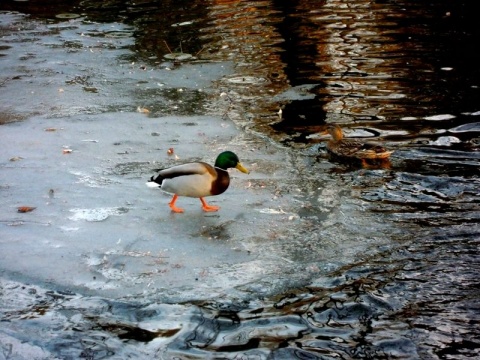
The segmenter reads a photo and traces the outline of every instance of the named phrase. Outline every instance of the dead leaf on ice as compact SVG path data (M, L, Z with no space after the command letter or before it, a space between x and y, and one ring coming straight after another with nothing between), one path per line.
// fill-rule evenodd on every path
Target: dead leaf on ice
M25 213L30 212L36 209L36 207L25 206L21 206L17 208L17 211L20 213Z

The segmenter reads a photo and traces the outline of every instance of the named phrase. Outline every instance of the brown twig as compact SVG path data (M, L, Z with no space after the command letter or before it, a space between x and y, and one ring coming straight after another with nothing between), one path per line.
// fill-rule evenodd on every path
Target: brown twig
M197 56L205 49L205 46L201 46L203 47L194 55Z
M165 40L162 41L165 43L165 44L168 50L171 54L173 53Z

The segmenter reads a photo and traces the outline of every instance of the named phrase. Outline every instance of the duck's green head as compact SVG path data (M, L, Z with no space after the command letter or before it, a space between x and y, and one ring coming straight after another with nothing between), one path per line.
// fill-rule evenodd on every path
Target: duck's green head
M221 153L220 153L217 158L215 163L215 167L216 167L226 170L229 168L235 168L244 173L249 173L249 171L241 164L239 159L237 155L234 153L230 151L226 151Z

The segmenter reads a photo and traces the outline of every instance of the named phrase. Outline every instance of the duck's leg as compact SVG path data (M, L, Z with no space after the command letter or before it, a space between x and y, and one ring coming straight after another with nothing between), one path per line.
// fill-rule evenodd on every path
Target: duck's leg
M184 211L184 209L176 207L175 204L178 198L178 195L175 194L169 204L169 206L173 212L179 213L183 213Z
M202 209L207 212L211 212L218 211L220 207L219 206L215 206L209 205L207 203L203 197L201 197L199 198L202 203Z

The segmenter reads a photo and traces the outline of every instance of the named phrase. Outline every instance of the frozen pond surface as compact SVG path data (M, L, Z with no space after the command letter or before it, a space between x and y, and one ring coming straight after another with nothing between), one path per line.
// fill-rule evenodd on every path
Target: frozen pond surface
M353 57L360 69L363 64L373 72L346 86L343 77L358 77L357 71L342 73L344 58L328 76L327 88L286 82L275 52L282 40L274 31L277 15L268 4L259 1L257 9L244 2L234 10L219 3L208 10L215 19L206 23L201 38L212 42L212 50L199 47L187 62L139 57L137 51L146 51L153 37L146 37L140 50L136 30L153 22L146 16L143 23L97 22L81 17L66 21L39 21L17 13L0 12L0 124L0 334L0 359L249 358L259 359L322 358L408 358L417 359L473 357L480 347L478 328L479 202L479 109L459 96L457 109L433 110L433 101L408 113L410 96L394 96L409 89L390 84L392 95L379 94L375 66ZM216 213L203 213L197 199L179 198L184 214L172 214L167 204L172 196L144 185L155 169L193 160L213 162L219 151L234 150L251 173L247 175L231 169L231 186L225 193L208 201L222 208ZM395 152L388 167L374 169L360 169L327 161L324 144L315 133L325 120L349 125L348 136L382 138ZM231 10L252 26L251 42L245 40L245 30L226 20ZM319 109L317 96L324 92L335 99L324 105L319 122L311 120ZM443 71L424 71L431 84L443 83ZM173 29L185 29L205 22L201 19L175 23ZM371 101L402 117L384 119ZM315 40L331 39L331 45L337 43L332 25ZM255 16L266 11L271 22L259 30ZM476 78L472 76L467 98L474 97ZM347 44L360 52L346 31ZM93 0L82 3L93 12ZM21 207L33 207L33 211L17 212ZM322 16L301 18L319 22Z
M390 243L382 236L370 238L368 228L361 231L366 241L358 242L360 235L348 240L348 235L371 219L351 215L362 209L360 204L341 204L340 199L347 189L334 189L331 184L309 190L310 179L306 177L303 183L292 180L300 171L286 150L247 136L238 131L230 121L204 116L152 118L140 113L106 113L95 115L77 115L62 119L33 118L3 126L2 142L6 148L2 172L2 266L6 273L33 281L51 282L70 290L111 296L136 298L142 295L166 301L232 296L235 289L259 294L268 293L284 283L309 278L309 265L315 273L325 269L332 270L329 258L335 258L338 263L348 263L371 246ZM145 186L146 181L154 170L180 162L203 160L213 162L216 154L226 149L234 150L251 171L249 176L231 170L232 184L226 193L210 201L221 206L219 213L204 214L197 199L180 198L179 203L186 208L186 214L172 214L167 204L171 196ZM322 213L320 222L300 197L310 197L309 192L314 194ZM336 238L319 236L318 231L330 234L329 226L337 226L342 223L345 228ZM23 206L36 207L32 212L18 213L17 208ZM299 233L305 233L301 240L295 237ZM175 153L167 154L171 147Z
M232 123L211 117L170 117L152 118L136 113L107 114L74 116L62 120L35 118L5 126L2 135L6 158L3 168L2 247L2 267L10 273L22 274L31 280L51 282L73 290L92 291L103 295L119 297L153 296L166 301L218 297L232 294L232 288L270 276L266 290L276 284L278 275L297 262L280 250L287 234L300 224L296 209L298 205L289 194L282 195L292 171L279 165L288 161L284 151L265 146L260 152L259 145L241 135ZM216 154L227 148L243 155L243 160L252 172L251 176L232 171L232 183L227 193L210 201L221 206L219 213L204 214L196 199L180 198L179 204L187 209L185 214L172 214L167 204L171 196L144 185L155 169L186 161L214 161ZM17 214L17 207L24 205L37 207L33 212ZM167 154L169 147L174 149L174 155Z
M310 260L315 272L332 269L339 264L347 263L372 246L391 242L383 236L371 237L368 230L363 231L364 243L343 233L340 237L319 236L319 225L327 236L332 230L324 224L342 222L349 234L373 220L361 216L357 222L351 212L362 210L362 203L342 204L341 198L349 193L303 169L312 165L309 156L300 161L294 153L265 139L239 131L232 121L215 115L181 115L196 112L180 108L185 103L203 113L209 108L230 106L225 94L208 88L209 83L225 75L231 67L228 63L186 64L172 70L167 64L154 68L121 60L129 53L120 42L97 36L91 37L84 34L101 32L105 26L72 22L68 25L40 26L25 33L10 33L9 43L24 47L24 37L33 33L39 38L28 52L31 56L19 63L12 60L26 52L18 49L5 58L4 66L14 74L4 86L4 104L11 104L16 111L7 121L30 114L26 120L3 125L2 212L2 262L4 272L36 281L50 282L75 291L80 290L110 296L135 298L140 294L167 301L232 296L235 289L259 294L268 293L286 283L309 279ZM202 160L213 162L217 154L226 149L235 151L251 172L251 176L232 171L232 185L226 193L212 200L221 206L220 213L203 214L198 200L180 199L187 207L186 214L171 214L167 205L170 195L147 188L144 184L156 169L182 162ZM81 33L79 48L72 53L65 40ZM313 196L322 216L305 204L305 198ZM19 214L16 209L21 206L37 207L33 212ZM6 15L15 24L23 24L21 17ZM199 100L193 103L190 92L198 92ZM88 78L88 86L78 83L80 78ZM124 31L120 25L115 25L115 31ZM332 166L325 163L316 165L325 168ZM99 61L105 71L98 72ZM176 116L163 114L172 112L181 114ZM177 93L174 99L169 98L171 92ZM294 235L305 233L301 239Z

